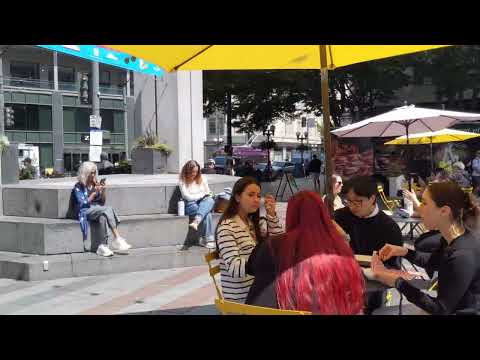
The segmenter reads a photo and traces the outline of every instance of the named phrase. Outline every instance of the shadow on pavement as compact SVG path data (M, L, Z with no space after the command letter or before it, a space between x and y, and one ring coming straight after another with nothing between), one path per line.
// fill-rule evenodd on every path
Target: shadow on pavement
M220 314L215 307L215 305L207 305L191 307L183 308L170 309L160 310L154 310L143 312L139 312L124 314L127 315L220 315Z

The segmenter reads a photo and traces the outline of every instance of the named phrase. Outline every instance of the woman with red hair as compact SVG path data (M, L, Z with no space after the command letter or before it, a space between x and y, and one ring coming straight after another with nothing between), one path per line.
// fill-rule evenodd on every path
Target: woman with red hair
M288 204L286 219L286 233L278 236L271 237L257 246L250 256L247 266L247 272L256 277L247 297L247 304L290 310L310 311L315 314L334 315L351 315L361 313L364 303L364 277L349 245L339 233L334 223L328 215L328 211L321 198L317 193L309 191L301 191L291 198Z

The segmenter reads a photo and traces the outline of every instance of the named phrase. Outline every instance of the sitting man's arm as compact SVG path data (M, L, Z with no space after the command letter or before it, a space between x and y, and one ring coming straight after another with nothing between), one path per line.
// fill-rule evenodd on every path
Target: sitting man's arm
M385 243L389 243L390 244L399 246L403 246L403 240L401 231L397 223L390 219L391 221L385 224L383 228L384 238ZM395 257L385 262L385 264L392 268L401 269L401 258Z

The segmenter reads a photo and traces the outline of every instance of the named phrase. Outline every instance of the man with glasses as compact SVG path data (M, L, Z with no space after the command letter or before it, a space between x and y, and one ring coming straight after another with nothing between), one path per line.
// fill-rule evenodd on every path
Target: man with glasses
M334 215L334 219L350 238L350 244L355 254L366 255L372 255L374 251L378 251L387 243L400 246L403 246L402 234L400 229L396 222L383 212L379 210L376 199L377 191L377 185L374 179L368 176L358 176L351 179L344 184L345 203L346 207L335 211ZM365 314L370 314L383 303L383 291L369 292L366 302ZM396 258L392 258L384 264L388 267L400 269L400 259Z

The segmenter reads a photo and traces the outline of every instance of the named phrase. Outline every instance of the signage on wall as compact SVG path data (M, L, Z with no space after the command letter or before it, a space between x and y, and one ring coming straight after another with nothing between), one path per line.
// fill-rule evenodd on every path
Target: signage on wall
M90 115L90 128L102 129L101 128L102 119L101 116L94 115Z
M145 61L145 60L99 45L36 45L39 47L83 58L91 61L95 61L106 64L150 75L160 76L164 76L164 70L154 64Z

